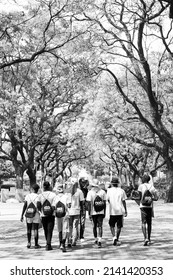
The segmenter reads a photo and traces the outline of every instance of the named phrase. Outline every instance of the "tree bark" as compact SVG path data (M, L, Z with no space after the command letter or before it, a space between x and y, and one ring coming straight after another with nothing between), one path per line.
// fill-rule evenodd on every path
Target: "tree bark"
M166 201L164 202L167 202L172 203L173 201L173 166L171 166L173 165L169 166L167 173L167 178L168 186L166 196Z

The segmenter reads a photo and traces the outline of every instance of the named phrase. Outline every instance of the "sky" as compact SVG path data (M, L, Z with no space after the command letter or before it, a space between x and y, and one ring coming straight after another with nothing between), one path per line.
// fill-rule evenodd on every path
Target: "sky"
M0 0L0 12L2 13L4 11L19 11L23 9L22 6L28 3L30 1L26 0Z

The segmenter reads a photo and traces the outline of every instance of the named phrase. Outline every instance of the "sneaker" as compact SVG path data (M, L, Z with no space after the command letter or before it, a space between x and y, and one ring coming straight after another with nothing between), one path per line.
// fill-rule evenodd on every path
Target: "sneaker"
M98 248L101 248L102 247L101 242L98 242Z
M48 251L53 250L52 246L49 244L47 245L46 246L46 250Z
M34 248L37 249L41 248L42 247L38 244L37 246L36 244Z
M113 244L115 247L117 244L117 239L114 239Z
M81 238L80 241L82 243L85 241L84 238Z
M98 241L96 239L94 243L96 246L98 243Z
M72 244L70 243L68 243L68 247L71 248L72 246Z
M121 245L121 241L118 241L117 239L116 246L120 246Z
M66 252L66 248L64 246L62 249L62 252Z
M31 243L28 242L27 247L28 249L31 248Z
M62 250L63 248L63 243L62 245L61 243L59 248Z
M149 242L149 241L150 240L146 239L145 238L143 246L148 246Z

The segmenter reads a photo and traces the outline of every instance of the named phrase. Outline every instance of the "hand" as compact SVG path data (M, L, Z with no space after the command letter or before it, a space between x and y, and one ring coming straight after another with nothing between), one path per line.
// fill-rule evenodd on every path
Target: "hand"
M23 221L23 215L20 220L22 223Z
M127 217L127 211L125 211L124 217Z

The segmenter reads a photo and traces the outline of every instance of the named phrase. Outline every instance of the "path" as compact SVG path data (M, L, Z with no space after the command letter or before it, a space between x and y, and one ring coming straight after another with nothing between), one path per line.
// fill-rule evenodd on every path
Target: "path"
M10 259L14 260L19 259L54 260L60 259L73 260L114 260L112 259L121 260L153 260L157 259L164 260L173 259L173 204L166 204L161 201L155 202L155 217L153 220L153 225L152 238L153 242L151 246L145 247L143 245L143 241L140 223L140 213L137 204L133 201L127 201L128 213L128 217L125 218L124 225L121 236L122 245L118 247L112 246L112 240L108 223L108 217L105 218L104 222L103 247L99 249L93 243L94 239L92 233L91 223L88 218L86 222L85 242L83 243L78 242L77 246L67 250L67 253L62 253L58 248L58 237L55 226L52 245L54 250L50 251L45 251L45 242L42 228L40 231L40 238L39 242L42 247L39 249L26 249L26 230L25 223L19 222L22 206L22 204L5 203L0 203L0 259L6 260Z

